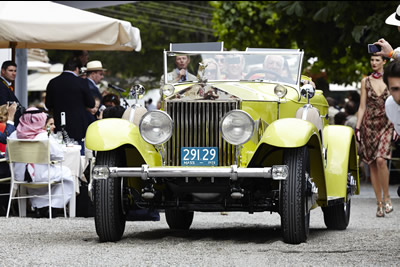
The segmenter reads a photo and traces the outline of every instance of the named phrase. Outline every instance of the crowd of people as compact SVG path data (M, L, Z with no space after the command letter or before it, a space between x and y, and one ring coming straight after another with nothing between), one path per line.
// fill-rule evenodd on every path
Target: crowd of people
M6 154L7 138L24 139L51 139L52 133L61 132L81 146L81 155L85 155L84 137L88 126L96 120L113 117L123 117L125 110L120 104L119 96L106 91L100 92L98 85L103 78L106 70L98 60L89 61L89 51L77 51L65 62L63 72L49 82L42 106L23 109L14 93L13 84L17 74L17 65L11 61L4 61L1 67L0 89L0 158ZM369 177L375 193L377 202L376 217L383 217L394 210L389 192L389 174L387 162L392 156L393 143L397 141L400 130L400 48L395 49L383 37L373 44L381 46L381 51L371 55L370 60L372 72L361 80L360 94L350 94L342 107L338 107L333 98L327 97L329 108L329 124L344 125L354 129L362 169L365 176ZM242 73L243 57L234 55L226 57L217 55L205 61L208 67L203 75L208 79L236 79ZM195 75L191 74L187 69L191 57L185 55L178 55L175 59L176 68L167 74L167 81L180 82L198 79ZM278 56L267 56L263 64L263 68L270 71L263 74L267 80L271 76L288 77L288 69L283 58ZM64 178L67 203L74 192L71 173L66 169L53 168L51 178L57 180ZM47 201L37 198L30 202L38 218L46 215L49 209ZM40 181L47 170L37 163L30 174L32 181ZM400 4L395 13L387 18L386 23L400 28ZM63 158L62 151L57 140L51 140L51 157ZM26 180L26 166L16 166L16 180ZM6 177L10 175L9 165L3 161L0 165L0 177ZM61 198L54 198L52 208L62 208L65 204ZM146 103L147 110L159 109L159 103L155 106L150 98ZM4 214L3 206L0 204L0 214ZM164 83L164 77L161 77L161 87ZM387 65L389 59L393 61Z
M63 152L56 134L61 132L64 142L72 142L81 146L81 156L88 152L83 143L88 126L95 121L104 118L118 117L122 118L125 108L120 105L121 101L119 96L106 90L100 92L98 85L103 78L106 70L98 60L89 61L89 51L77 51L65 62L63 72L48 83L44 100L35 107L30 107L25 110L20 104L14 93L13 83L17 73L17 65L11 61L5 61L2 65L0 81L0 143L1 157L7 156L6 149L7 138L20 139L49 139L51 148L51 158L63 159ZM71 173L64 169L52 169L51 180L58 180L63 177L66 196L66 205L74 191ZM48 217L48 201L41 198L33 198L30 203L35 217ZM39 164L34 164L32 181L41 181L44 176L45 168ZM10 171L8 162L0 162L0 177L10 177ZM15 166L16 170L15 174L16 180L25 180L26 176L22 171L24 166ZM55 197L52 202L52 206L57 216L57 209L62 208L64 204L60 198ZM0 198L0 215L5 215L8 198ZM8 185L1 185L0 192L10 190ZM156 109L155 104L148 103L148 109ZM37 190L30 190L29 194L38 194ZM57 194L59 188L55 186L53 193ZM42 193L46 188L39 191Z

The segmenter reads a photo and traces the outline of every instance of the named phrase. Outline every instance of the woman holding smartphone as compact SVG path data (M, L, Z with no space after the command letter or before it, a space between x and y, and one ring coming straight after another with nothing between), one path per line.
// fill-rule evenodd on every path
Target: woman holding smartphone
M377 208L376 217L383 217L387 214L393 211L393 208L389 193L389 174L386 160L391 158L391 141L398 138L394 130L393 124L387 118L385 112L385 100L389 97L390 93L386 85L383 81L383 70L386 60L381 56L372 55L370 61L371 66L373 71L372 74L362 79L361 84L361 91L360 104L357 116L357 122L355 130L356 138L359 143L360 147L359 153L362 160L369 165L370 171L371 181L377 200Z

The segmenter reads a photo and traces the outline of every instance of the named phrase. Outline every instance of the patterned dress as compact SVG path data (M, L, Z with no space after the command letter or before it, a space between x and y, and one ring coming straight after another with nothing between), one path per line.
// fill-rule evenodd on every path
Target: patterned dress
M367 103L360 131L361 131L361 137L360 156L362 160L368 164L371 164L375 159L379 157L387 159L391 159L391 142L393 135L394 128L392 123L388 119L385 112L385 101L390 95L388 88L386 87L383 93L379 97L376 92L372 87L370 77L367 77L365 86L367 94Z

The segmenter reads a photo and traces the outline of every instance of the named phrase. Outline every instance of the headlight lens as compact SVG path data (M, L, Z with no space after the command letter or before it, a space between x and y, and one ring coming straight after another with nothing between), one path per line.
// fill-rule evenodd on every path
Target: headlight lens
M239 110L232 110L223 117L221 121L220 128L222 136L225 140L231 144L236 145L240 145L245 143L252 137L254 129L254 121L249 114L243 111Z
M286 96L287 92L287 88L283 86L278 84L278 85L275 86L274 91L275 95L279 97L280 98L282 98Z
M153 145L165 143L167 141L168 141L172 134L173 124L171 117L166 113L162 111L157 110L155 111L151 111L146 113L142 118L139 125L139 128L141 135L145 141Z
M167 95L167 97L172 95L173 94L175 89L173 85L169 84L165 84L162 88L162 92L166 97Z

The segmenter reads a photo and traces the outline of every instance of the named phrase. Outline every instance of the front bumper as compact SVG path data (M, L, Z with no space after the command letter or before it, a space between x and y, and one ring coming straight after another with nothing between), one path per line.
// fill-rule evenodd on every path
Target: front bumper
M203 177L226 178L235 181L239 178L259 178L279 180L285 180L288 175L288 166L284 165L275 165L271 167L255 168L240 168L236 165L232 165L229 167L150 167L147 165L142 165L142 167L116 167L100 166L98 165L93 168L92 178L96 180L120 177L139 177L143 180L160 177L164 178L193 177Z

